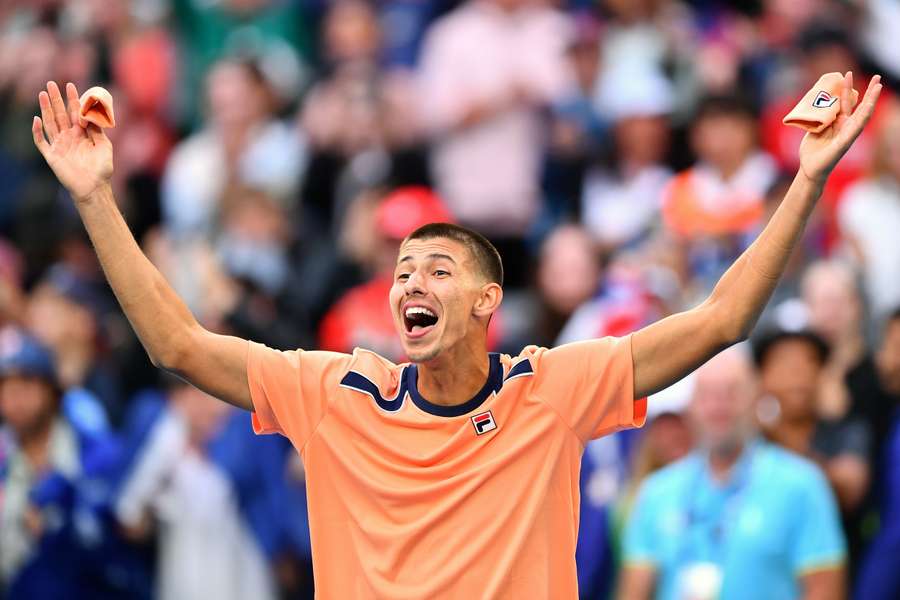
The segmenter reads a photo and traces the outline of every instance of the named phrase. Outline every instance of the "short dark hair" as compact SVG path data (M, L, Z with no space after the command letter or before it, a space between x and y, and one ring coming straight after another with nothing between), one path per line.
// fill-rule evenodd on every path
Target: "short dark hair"
M504 277L502 261L499 253L492 243L482 235L477 232L459 225L448 223L431 223L420 227L408 235L406 240L425 240L437 238L445 238L453 240L462 244L468 248L482 273L489 282L496 283L502 286Z
M732 116L745 118L752 121L757 120L757 114L756 110L749 100L735 93L725 93L723 94L714 94L708 95L701 99L696 108L693 120L695 123L707 118L725 116Z
M830 353L830 348L827 342L819 335L811 330L805 329L794 331L780 330L776 329L762 335L752 343L754 360L758 368L763 368L771 350L780 343L788 341L800 341L805 343L813 350L820 365L824 365L827 361Z

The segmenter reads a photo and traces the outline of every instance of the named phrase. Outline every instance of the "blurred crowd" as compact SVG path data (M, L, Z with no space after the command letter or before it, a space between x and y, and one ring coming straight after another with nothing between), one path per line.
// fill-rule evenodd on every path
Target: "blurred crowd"
M72 205L33 146L29 128L47 80L108 87L116 100L114 192L137 240L206 327L282 348L369 349L402 361L386 299L399 241L423 222L452 221L476 228L498 246L507 270L506 298L489 334L492 349L515 354L526 344L550 345L606 335L622 335L702 301L731 262L751 243L781 200L798 165L801 132L780 121L823 72L853 70L858 86L880 72L887 84L873 120L834 172L785 276L752 338L651 399L648 426L597 440L587 445L583 468L578 574L583 597L713 597L794 597L835 569L849 596L900 598L900 211L900 3L881 0L0 0L0 503L0 592L11 598L307 598L313 591L302 462L284 438L252 436L249 417L154 369L115 302ZM719 469L719 449L734 460Z

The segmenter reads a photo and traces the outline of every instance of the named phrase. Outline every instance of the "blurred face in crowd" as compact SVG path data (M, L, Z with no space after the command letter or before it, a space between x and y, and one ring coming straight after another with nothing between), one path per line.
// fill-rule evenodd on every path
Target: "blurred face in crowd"
M217 433L221 428L229 412L228 405L192 386L185 384L174 388L170 394L170 400L172 407L184 420L188 428L191 439L199 443L204 443Z
M358 0L340 0L333 4L326 18L324 33L326 52L330 59L335 62L375 59L380 43L380 30L372 8L368 3Z
M93 314L88 308L71 300L51 284L41 284L34 290L27 308L26 317L29 329L45 344L53 348L56 353L61 353L68 349L80 348L87 352L91 352L97 333L97 325Z
M49 383L39 377L29 376L11 375L0 379L0 416L12 429L18 438L26 438L40 431L50 424L55 414L57 403L56 392Z
M693 440L690 429L684 418L678 414L666 413L655 418L650 425L647 433L648 439L647 443L651 444L654 457L654 462L659 467L665 466L683 457L690 452Z
M802 295L810 314L810 326L830 343L834 343L860 332L862 316L862 304L851 271L840 264L820 262L810 266L804 278L802 286Z
M406 240L401 246L389 298L395 322L404 352L412 362L427 362L468 338L484 337L490 315L503 295L499 285L487 282L472 253L466 246L456 240L444 238Z
M900 396L900 318L893 318L886 325L883 339L876 356L876 361L882 385L889 393Z
M700 445L711 452L731 452L739 448L753 433L753 406L756 393L756 381L749 360L737 349L729 349L716 356L696 371L695 388L690 408L690 416Z
M218 127L229 129L248 127L265 117L268 111L268 95L264 85L247 66L232 62L224 61L214 66L208 75L206 90L210 119Z
M804 65L810 84L814 83L823 73L837 72L844 73L849 70L855 72L859 71L854 54L847 46L837 43L833 43L817 47L809 52L805 58Z
M701 161L712 166L724 176L729 177L739 168L756 148L756 123L750 116L736 112L717 112L702 117L695 124L691 134L691 142L694 150Z
M45 86L47 81L55 78L55 66L59 60L60 46L56 33L50 28L44 26L33 30L18 43L10 42L11 48L4 48L8 56L15 56L14 61L2 66L8 69L14 68L15 76L0 72L0 76L6 75L15 86L16 94L21 102L34 102L34 95Z
M769 348L760 369L763 392L776 398L779 404L781 419L787 422L805 421L816 417L816 396L823 367L816 348L808 341L800 339L785 339L775 343Z
M600 266L591 238L582 228L572 225L566 225L558 228L548 236L542 248L538 270L538 283L541 295L548 306L557 313L563 315L571 314L579 306L593 295L599 284Z
M668 150L669 140L669 129L667 116L634 116L622 119L616 124L614 132L617 150L623 164L627 165L642 166L657 164L663 161Z

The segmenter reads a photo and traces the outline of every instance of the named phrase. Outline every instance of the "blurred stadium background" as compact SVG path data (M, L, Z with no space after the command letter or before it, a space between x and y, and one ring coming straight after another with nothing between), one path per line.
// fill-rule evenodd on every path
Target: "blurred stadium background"
M0 588L13 598L309 598L313 589L301 463L285 439L252 436L248 418L154 370L114 301L71 203L33 147L29 130L38 92L50 80L108 86L116 101L114 186L123 211L140 244L206 326L282 348L371 349L401 361L385 298L398 241L423 221L453 220L476 228L497 244L508 268L507 297L491 332L493 349L516 354L527 343L550 345L600 335L621 335L701 301L724 270L753 239L780 200L796 167L800 132L780 120L822 72L854 70L859 88L877 71L888 84L873 121L835 171L786 275L757 329L761 337L793 335L829 347L827 358L788 382L783 371L763 373L756 413L765 436L815 461L834 487L849 550L848 589L865 598L896 598L889 582L900 556L900 415L900 210L899 3L892 0L135 0L0 0L0 544ZM697 390L691 378L651 399L649 426L598 440L588 446L582 476L582 525L577 567L584 598L605 598L614 592L623 525L641 479L692 449L694 428L686 407Z

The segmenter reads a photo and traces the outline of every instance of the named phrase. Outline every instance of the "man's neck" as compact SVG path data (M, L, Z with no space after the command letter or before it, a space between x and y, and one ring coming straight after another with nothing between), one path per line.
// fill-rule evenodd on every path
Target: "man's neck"
M484 386L490 371L490 363L487 352L482 343L474 347L454 348L427 362L418 364L418 393L432 404L451 406L465 403L474 397Z
M726 444L711 448L709 454L709 467L714 480L721 482L727 479L732 469L739 459L743 452L746 445L745 441L735 441L734 443Z

